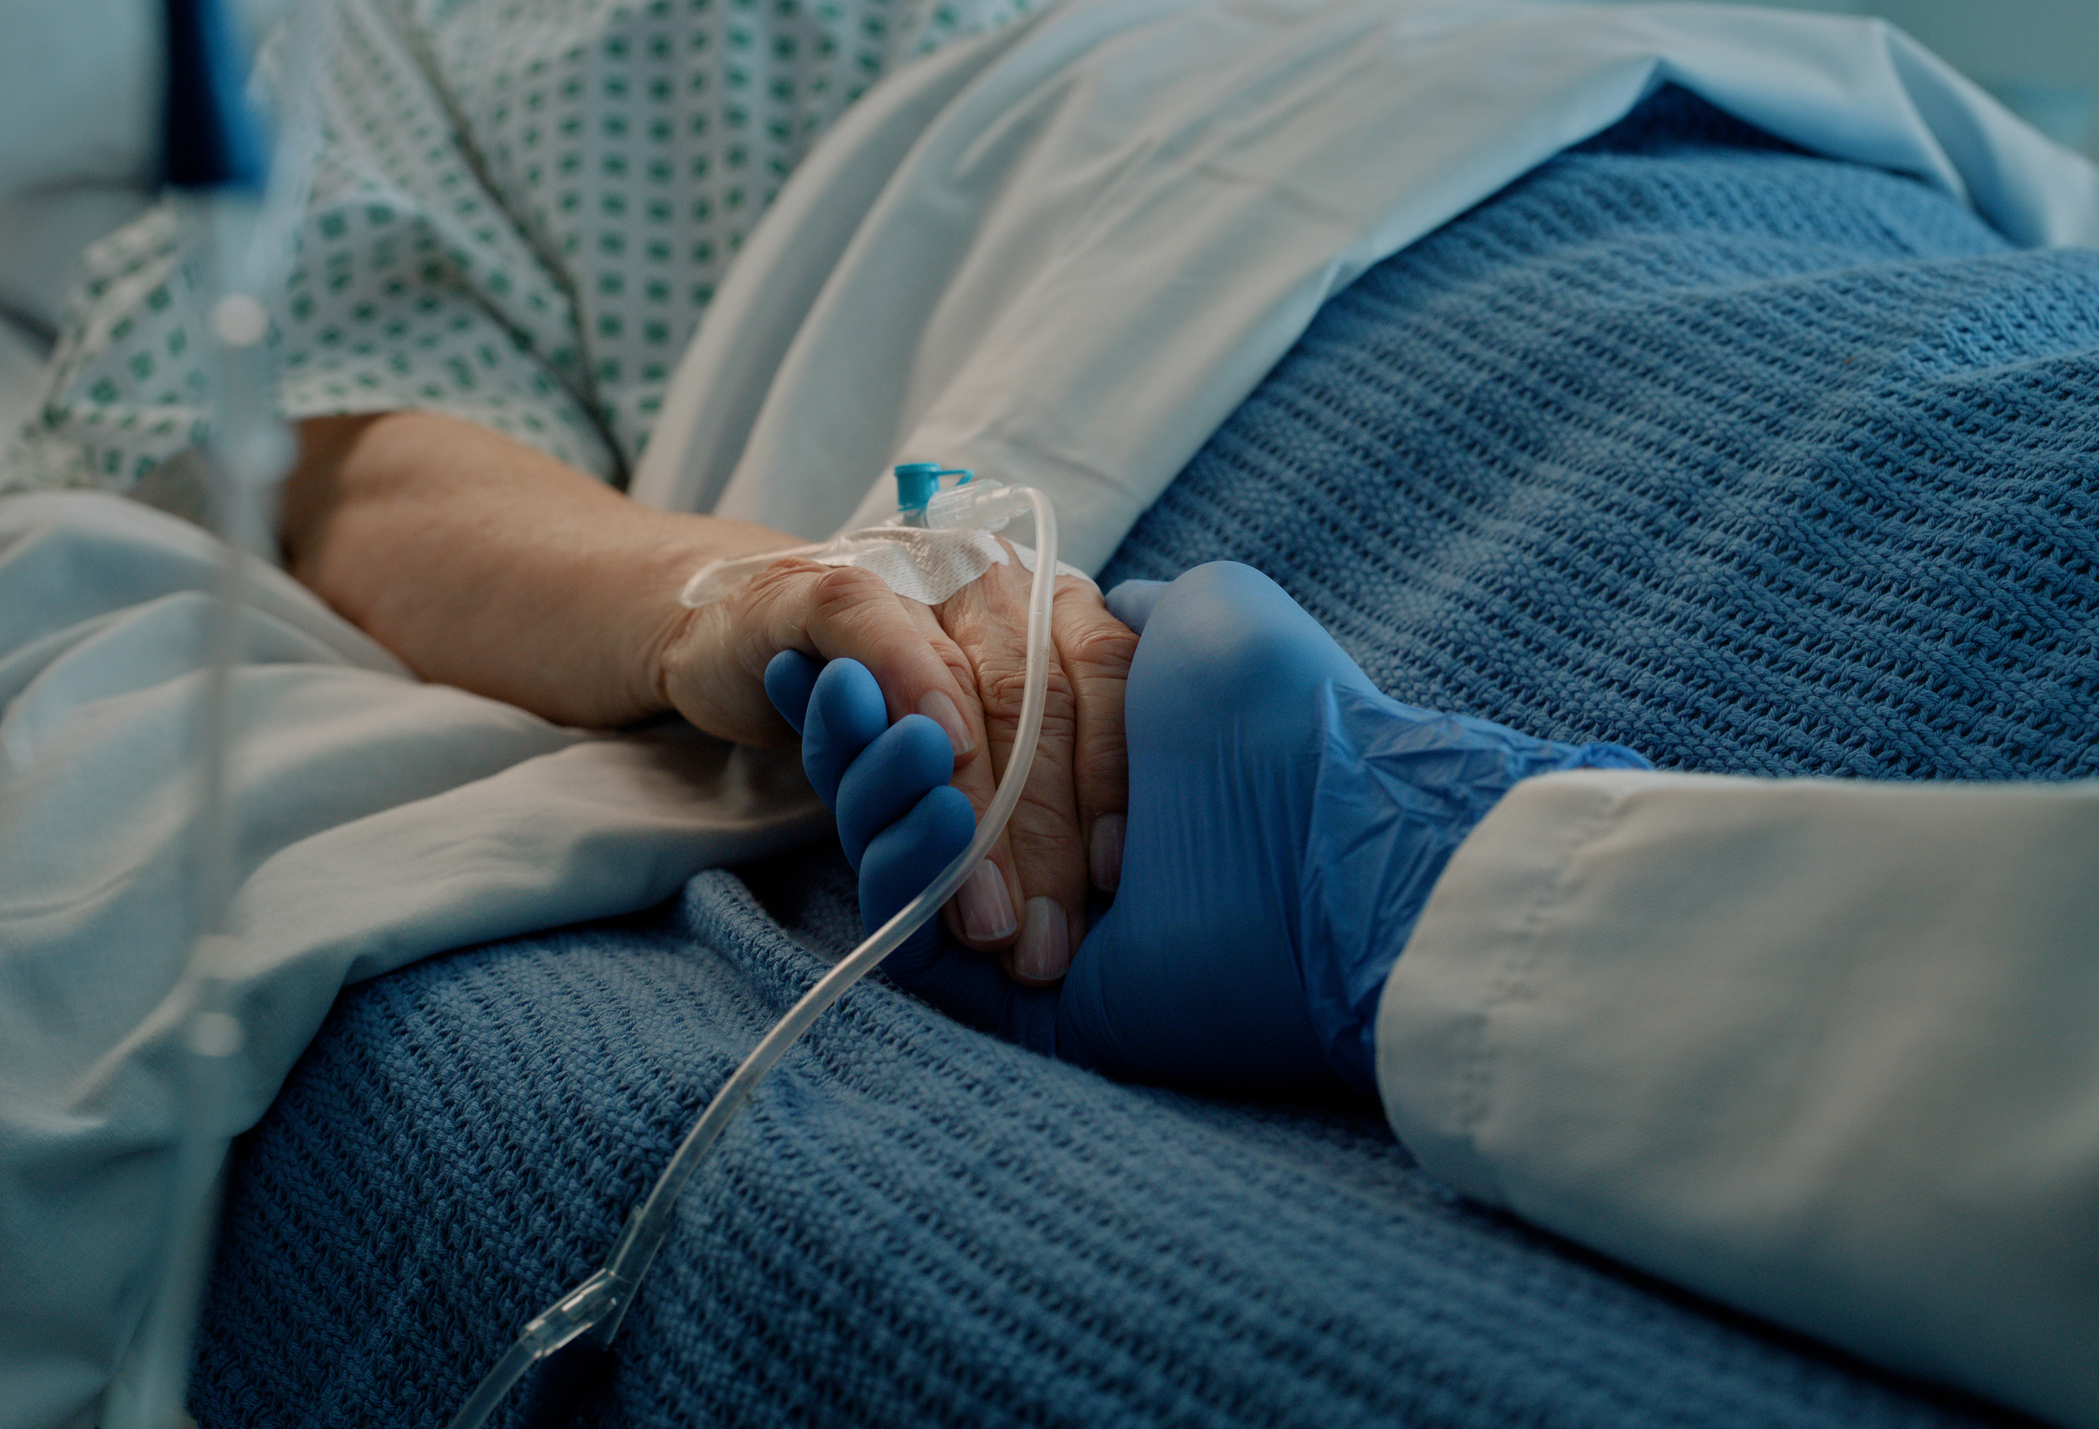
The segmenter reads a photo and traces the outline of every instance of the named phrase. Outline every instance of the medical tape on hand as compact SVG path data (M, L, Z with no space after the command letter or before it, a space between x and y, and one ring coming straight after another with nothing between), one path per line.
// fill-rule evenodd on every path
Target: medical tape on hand
M881 526L845 533L827 542L714 561L698 569L681 590L678 600L689 608L701 608L728 595L762 570L791 557L826 566L855 566L879 576L893 593L929 605L941 604L996 565L1007 563L1009 545L982 528L933 530L902 526ZM1014 543L1009 547L1027 572L1035 571L1034 549ZM1085 573L1060 561L1057 571L1093 583Z

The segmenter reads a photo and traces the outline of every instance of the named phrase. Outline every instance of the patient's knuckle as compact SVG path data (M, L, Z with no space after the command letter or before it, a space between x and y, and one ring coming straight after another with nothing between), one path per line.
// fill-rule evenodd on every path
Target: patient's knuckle
M1013 855L1020 864L1036 869L1050 868L1075 869L1083 863L1082 847L1074 837L1075 813L1067 797L1048 797L1040 788L1024 793L1008 826L1007 836Z
M1041 800L1056 799L1058 808L1068 804L1073 795L1077 724L1075 716L1067 709L1059 709L1053 706L1045 710L1027 787Z
M778 614L800 614L810 576L822 569L802 558L784 557L759 569L736 590L731 598L746 614L745 624L770 624L766 617ZM798 619L794 623L806 623Z
M1024 704L1026 687L1026 666L1023 661L1002 660L980 666L977 673L977 684L981 701L985 709L1003 718L1017 718ZM1059 665L1053 662L1046 669L1044 721L1044 738L1074 722L1075 700L1071 679Z
M1073 756L1073 778L1084 802L1105 801L1119 804L1124 795L1127 778L1127 756L1121 739L1096 738L1078 743Z
M776 598L786 577L783 568L790 564L782 560L760 568L727 595L726 600L746 606L759 606Z
M821 567L811 581L812 605L828 616L839 616L875 601L889 599L889 588L878 575L859 566Z
M927 643L946 666L958 689L969 690L975 687L975 670L967 654L944 632L936 629L926 634Z
M1125 676L1134 657L1137 643L1137 634L1109 616L1081 623L1059 642L1060 657L1088 678L1110 677L1119 679Z

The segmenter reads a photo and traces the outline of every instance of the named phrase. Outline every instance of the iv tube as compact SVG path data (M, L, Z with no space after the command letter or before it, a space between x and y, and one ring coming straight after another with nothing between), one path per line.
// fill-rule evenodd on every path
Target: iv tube
M193 260L210 368L211 439L207 446L211 521L221 540L221 562L207 636L207 677L194 741L195 815L187 930L192 950L180 984L188 1003L177 1054L182 1121L169 1163L159 1255L146 1314L127 1353L129 1379L110 1389L102 1422L112 1429L165 1429L188 1423L183 1407L192 1333L216 1224L216 1179L229 1140L228 1125L244 1030L228 1006L229 985L215 968L212 939L226 931L237 880L237 818L228 790L232 681L245 619L247 550L261 546L260 509L265 493L289 464L289 438L275 412L267 346L269 316L264 304L280 265L270 261L276 229L255 222L266 195L280 195L294 178L271 147L245 97L245 66L221 0L163 0L167 63L163 113L163 179L201 235Z
M1051 613L1057 569L1057 535L1053 510L1044 494L1033 488L987 485L981 489L982 511L975 499L952 504L943 514L943 524L963 525L974 515L1006 514L1023 501L1034 515L1037 555L1028 608L1024 696L1021 715L1006 770L969 846L916 897L808 990L755 1047L706 1107L639 1208L632 1212L605 1265L531 1320L451 1422L449 1429L478 1429L533 1363L588 1335L598 1348L609 1346L671 1226L674 1204L699 1162L761 1080L819 1016L926 921L951 897L988 853L1018 804L1039 736L1046 699Z

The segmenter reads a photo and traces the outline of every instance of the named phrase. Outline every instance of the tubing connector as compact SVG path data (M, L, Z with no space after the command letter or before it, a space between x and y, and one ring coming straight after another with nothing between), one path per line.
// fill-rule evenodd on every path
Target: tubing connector
M981 480L941 492L930 499L925 512L924 525L933 530L968 528L998 531L1016 516L1028 514L1032 508L1025 489L1005 486L995 481Z
M979 478L969 469L941 467L934 463L908 463L894 468L898 489L899 523L937 531L970 528L994 531L1001 529L1013 518L1031 512L1028 497L992 478ZM939 479L953 475L961 479L943 490Z

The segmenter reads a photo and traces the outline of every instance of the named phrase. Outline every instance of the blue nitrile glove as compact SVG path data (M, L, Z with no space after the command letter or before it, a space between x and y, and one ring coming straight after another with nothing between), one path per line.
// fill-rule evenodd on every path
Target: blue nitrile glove
M1131 803L1117 900L1086 937L1060 990L1025 989L1006 980L995 964L941 937L890 963L892 977L965 1021L1123 1078L1226 1090L1310 1089L1336 1081L1374 1092L1373 1020L1381 987L1451 853L1507 789L1531 774L1580 767L1647 767L1620 745L1575 746L1534 739L1484 721L1415 709L1382 696L1325 632L1274 583L1248 567L1222 563L1197 568L1170 584L1129 582L1109 594L1110 610L1143 633L1125 693ZM921 814L881 824L880 802L858 806L863 756L886 771L865 786L925 789L859 726L849 742L812 723L804 751L812 771L850 764L851 779L837 785L842 827L882 826L862 868L863 914L872 927L919 888L966 842L969 830L933 829Z
M769 663L764 682L774 706L803 736L803 763L813 788L837 816L841 844L858 875L863 928L871 934L915 896L973 839L977 823L969 798L951 786L953 745L935 721L912 713L889 726L882 692L870 671L850 658L821 663L795 651L783 651ZM1053 1055L1056 990L1024 988L1009 981L997 963L953 941L935 915L884 960L883 969L898 983L973 1026Z

